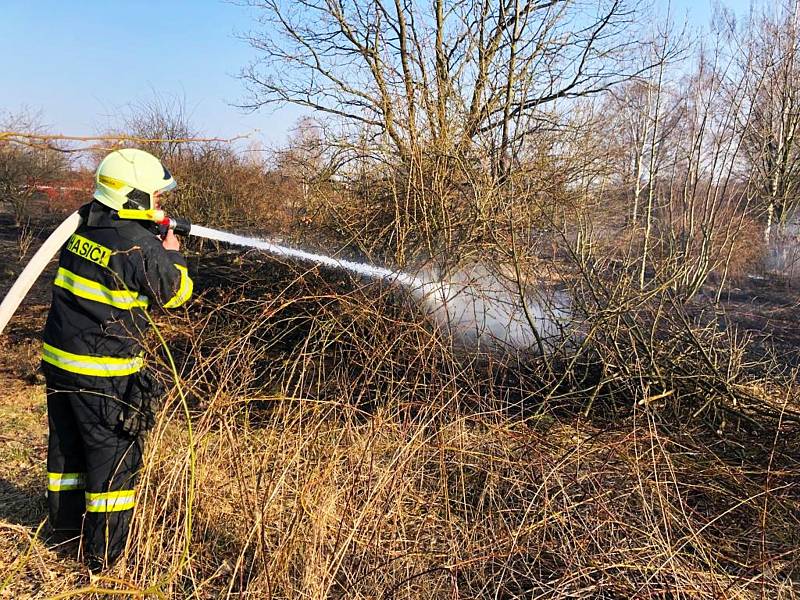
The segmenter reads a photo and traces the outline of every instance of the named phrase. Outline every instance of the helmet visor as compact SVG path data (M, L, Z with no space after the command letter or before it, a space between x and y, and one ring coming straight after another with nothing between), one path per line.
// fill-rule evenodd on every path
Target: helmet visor
M162 196L172 191L177 188L177 182L173 180L173 181L163 188L160 189L156 191L156 195Z
M152 195L152 207L156 209L160 208L162 200L173 190L177 187L177 183L174 180L165 187L155 191Z

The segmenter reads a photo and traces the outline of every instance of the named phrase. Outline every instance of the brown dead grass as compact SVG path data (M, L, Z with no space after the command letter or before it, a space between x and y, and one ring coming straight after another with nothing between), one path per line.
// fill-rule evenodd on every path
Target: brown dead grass
M540 402L548 383L534 359L522 369L490 355L474 358L458 354L392 291L252 257L223 257L217 262L205 256L193 305L158 324L174 352L191 419L174 389L149 440L132 535L122 563L93 582L75 559L75 548L31 540L46 511L43 498L45 421L42 388L24 380L36 358L36 343L21 324L3 341L1 383L10 393L2 406L0 552L0 585L6 598L108 597L107 588L123 596L187 598L796 598L800 577L800 460L797 425L780 411L797 406L798 390L789 380L750 380L738 371L726 374L725 385L772 409L759 429L723 410L692 420L690 414L706 401L692 390L689 354L669 365L667 354L657 360L682 397L654 398L650 388L613 373L624 385L593 384L602 392L588 417L580 416L594 387L559 388L547 403ZM620 357L642 346L618 337ZM625 363L638 378L646 374L642 359ZM608 364L614 368L611 330L606 330ZM714 347L722 364L737 352ZM716 333L702 339L717 344Z

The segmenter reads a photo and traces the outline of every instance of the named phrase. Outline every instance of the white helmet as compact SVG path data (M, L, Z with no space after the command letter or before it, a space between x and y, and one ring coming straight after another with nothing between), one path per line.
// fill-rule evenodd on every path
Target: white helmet
M147 210L155 208L153 195L157 192L165 192L175 189L177 184L170 173L156 157L144 151L136 149L120 149L112 152L102 160L95 174L95 188L93 197L103 204L115 210L129 208Z

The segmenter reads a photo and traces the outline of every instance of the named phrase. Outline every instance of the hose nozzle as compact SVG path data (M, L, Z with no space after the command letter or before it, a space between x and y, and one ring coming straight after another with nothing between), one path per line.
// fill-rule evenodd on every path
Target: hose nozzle
M163 228L173 230L176 234L185 236L190 234L191 228L191 223L188 219L180 217L166 217L163 221L158 224Z

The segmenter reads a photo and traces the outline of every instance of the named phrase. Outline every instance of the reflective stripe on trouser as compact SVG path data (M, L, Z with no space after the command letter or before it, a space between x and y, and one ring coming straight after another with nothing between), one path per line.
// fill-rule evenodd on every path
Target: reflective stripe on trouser
M47 468L48 473L47 494L50 526L55 530L77 532L81 529L85 506L84 495L86 466L84 449L78 426L69 401L68 397L56 397L48 388L47 397L49 433L48 445ZM84 475L80 487L77 486L80 475Z
M132 374L139 371L143 365L143 360L141 356L127 358L107 357L75 354L61 350L44 342L43 347L42 360L65 371L77 374L101 377L118 377Z
M65 473L58 473L48 472L48 492L57 492L71 490L85 490L85 473L81 472Z
M135 491L131 489L112 492L106 492L96 493L86 492L85 496L87 512L117 512L132 509L135 504Z
M46 371L48 415L50 434L48 454L48 472L55 474L65 474L60 483L66 484L67 474L85 473L85 489L63 490L47 494L52 523L61 523L60 528L76 528L82 530L84 554L88 557L110 563L122 552L126 543L135 497L136 476L141 464L142 439L129 437L118 430L124 392L78 389L70 383L68 373ZM125 390L132 381L120 378L112 381L119 383L119 390Z

